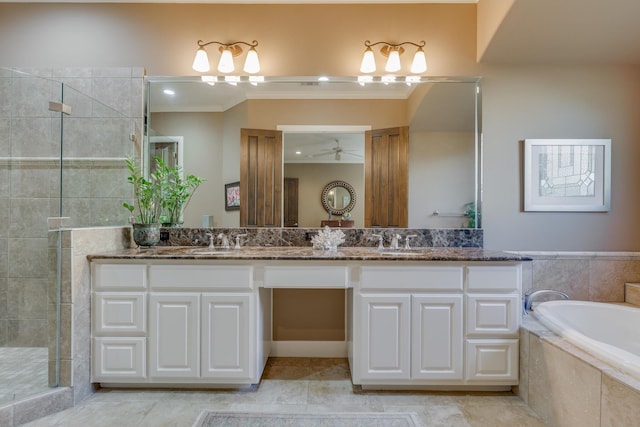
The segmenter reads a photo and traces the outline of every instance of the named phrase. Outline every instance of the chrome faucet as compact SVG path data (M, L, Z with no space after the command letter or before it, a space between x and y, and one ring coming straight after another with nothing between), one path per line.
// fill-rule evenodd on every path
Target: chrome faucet
M239 234L235 236L235 244L234 249L241 249L240 239L241 237L245 237L248 235L246 234Z
M210 249L214 249L215 247L215 238L213 234L214 233L208 232L206 234L209 238L209 244L208 248Z
M379 234L372 234L370 238L370 239L377 238L378 238L378 250L380 250L384 249L384 243L383 245L384 240L383 236Z
M523 306L525 315L529 311L533 311L532 306L533 300L537 297L541 295L557 295L563 299L568 300L570 296L566 293L561 291L549 289L543 289L534 291L533 289L530 289L525 292Z
M220 241L221 239L221 249L229 249L230 247L229 240L227 236L223 233L219 233L217 237Z
M411 249L410 244L410 239L415 238L418 236L415 234L411 234L413 235L407 235L405 238L405 244L404 248L407 249Z
M392 237L390 245L390 249L399 249L399 241L401 240L401 236L398 234L393 234Z

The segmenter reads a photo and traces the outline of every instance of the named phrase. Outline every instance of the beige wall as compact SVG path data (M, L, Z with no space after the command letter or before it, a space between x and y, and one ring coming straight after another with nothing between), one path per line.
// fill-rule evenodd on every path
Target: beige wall
M4 4L0 5L0 64L11 66L71 67L83 65L144 65L150 75L193 74L191 67L197 39L258 39L264 75L357 75L364 39L387 39L426 40L430 75L483 75L484 191L483 215L486 247L493 249L566 250L638 250L640 234L636 212L640 209L640 194L637 190L640 174L637 163L640 158L640 122L636 119L640 106L640 67L581 64L573 66L516 66L476 63L476 5L281 5L93 4ZM521 211L521 177L520 140L534 138L613 138L612 210L608 213L526 213Z
M3 64L14 66L42 66L73 67L90 65L103 66L144 65L150 75L194 75L191 67L197 46L197 40L248 41L257 40L263 75L354 75L359 71L365 40L426 41L430 72L436 75L470 74L475 62L475 5L394 5L391 14L387 5L302 5L150 4L16 4L1 3L0 8L0 50ZM402 59L408 67L412 58L406 54Z
M475 134L460 132L411 132L409 147L409 228L456 228L468 225L468 219L461 216L448 216L448 214L462 214L466 204L474 201L474 174ZM432 215L437 209L443 215L437 216Z
M347 182L353 186L356 194L356 202L351 214L351 219L355 221L355 227L364 227L364 164L328 164L286 163L284 169L284 177L299 178L299 201L298 205L299 213L298 222L300 227L319 227L322 220L328 219L328 215L321 203L321 194L325 185L332 181L339 180Z
M155 135L174 136L184 136L184 174L193 174L207 179L196 191L185 213L184 223L185 227L200 227L202 223L202 215L213 215L216 223L222 220L224 213L223 199L224 195L223 177L221 173L223 161L223 142L224 120L223 113L152 113L151 122Z
M490 248L528 250L553 250L636 251L640 246L640 229L638 225L640 168L640 121L637 116L640 109L640 67L624 66L538 66L506 67L491 68L483 82L484 169L483 224L485 228L485 246ZM526 138L612 138L612 186L611 211L606 213L565 213L521 212L521 141Z

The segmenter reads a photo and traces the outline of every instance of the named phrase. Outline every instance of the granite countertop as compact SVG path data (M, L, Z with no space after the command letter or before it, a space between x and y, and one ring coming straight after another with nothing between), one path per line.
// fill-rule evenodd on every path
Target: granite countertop
M269 247L247 246L240 249L210 249L205 246L159 246L151 248L128 249L114 252L88 255L88 260L109 259L133 259L164 260L169 259L184 260L214 260L218 259L233 260L330 260L357 261L465 261L525 261L530 259L525 256L498 251L487 250L480 248L440 247L403 249L387 249L381 250L371 247L338 247L337 252L315 250L311 247L296 247L292 246L276 247Z

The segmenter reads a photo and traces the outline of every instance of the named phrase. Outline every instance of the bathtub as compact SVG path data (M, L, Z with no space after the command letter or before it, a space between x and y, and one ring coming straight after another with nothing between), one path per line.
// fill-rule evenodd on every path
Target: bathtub
M593 355L616 368L640 380L640 308L623 305L604 303L580 301L551 301L541 303L534 307L533 315L546 327L583 350Z

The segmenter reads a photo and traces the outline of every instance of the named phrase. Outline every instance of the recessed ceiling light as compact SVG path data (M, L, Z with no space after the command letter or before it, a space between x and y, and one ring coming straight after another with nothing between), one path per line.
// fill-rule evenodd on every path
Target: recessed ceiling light
M329 77L325 76L320 76L318 79L318 81L324 82L329 81Z
M170 89L164 89L164 94L169 95L174 95L175 93L176 92Z
M300 155L303 153L300 151L296 151L295 153L296 155Z

